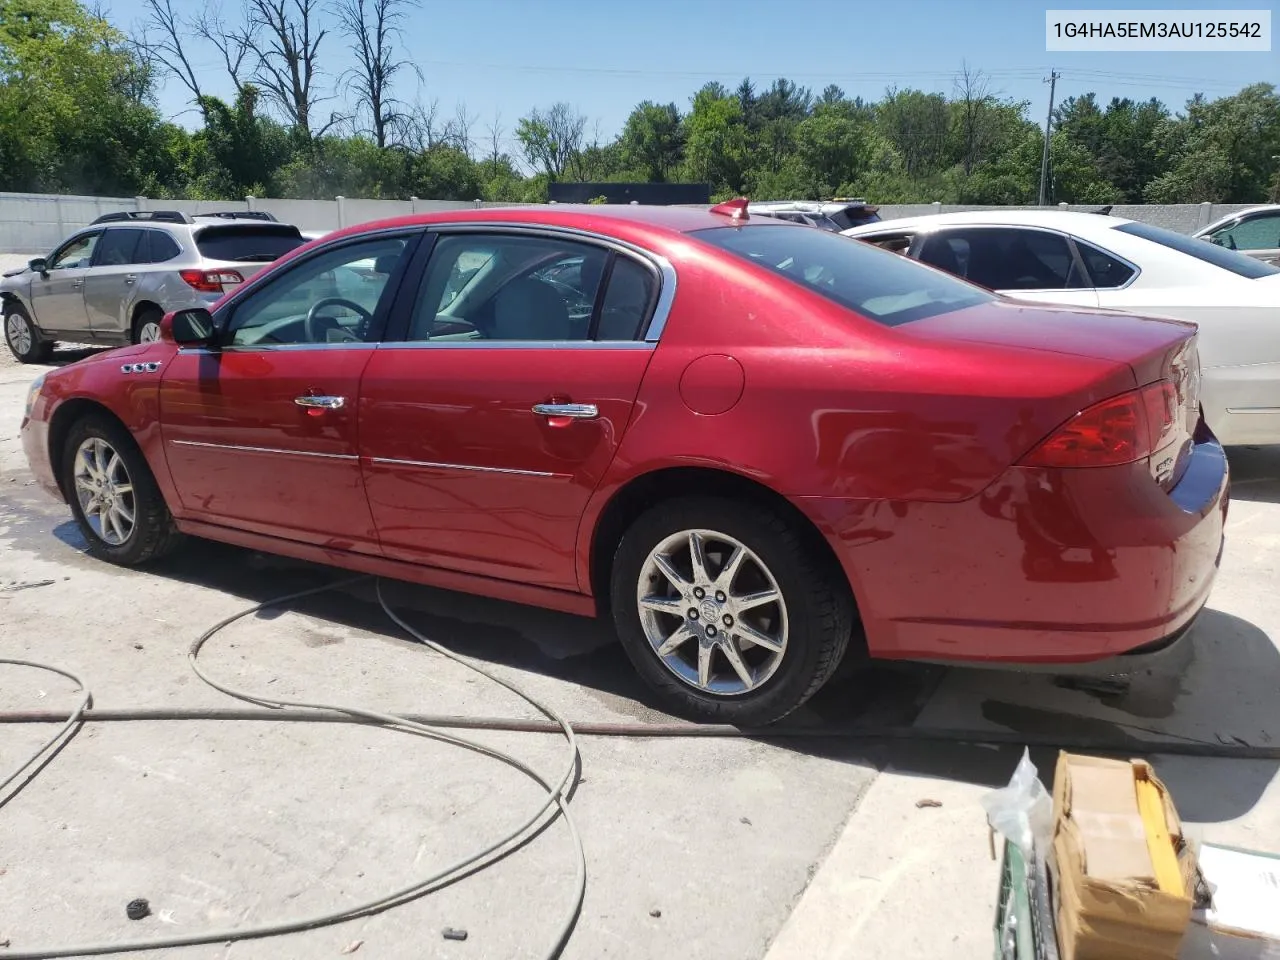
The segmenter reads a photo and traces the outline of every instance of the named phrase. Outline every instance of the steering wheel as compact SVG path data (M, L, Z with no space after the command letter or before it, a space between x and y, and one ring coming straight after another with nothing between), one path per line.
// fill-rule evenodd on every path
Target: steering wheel
M321 319L329 320L336 328L342 326L332 317L321 317L320 312L323 308L330 306L342 306L351 309L363 318L359 327L360 338L363 339L373 318L372 313L359 304L347 299L338 297L328 297L318 301L308 310L304 322L304 332L308 343L325 343L325 332L329 327L321 328Z

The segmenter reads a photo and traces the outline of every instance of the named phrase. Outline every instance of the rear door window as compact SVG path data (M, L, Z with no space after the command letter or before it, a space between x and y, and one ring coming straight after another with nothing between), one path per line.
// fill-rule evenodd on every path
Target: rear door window
M911 260L860 241L832 232L765 225L715 228L695 231L690 235L884 325L893 326L993 301L995 296L962 281L925 269Z
M1095 247L1077 240L1076 244L1094 286L1099 289L1114 289L1125 285L1136 273L1135 269L1117 258Z
M217 261L259 263L270 262L301 246L306 242L297 229L288 225L263 223L204 227L196 235L196 245L203 258Z
M138 247L143 238L144 231L137 228L128 228L114 227L106 230L102 238L96 247L93 258L93 266L98 267L124 266L138 263Z
M610 272L597 325L596 340L615 341L636 339L647 322L658 291L658 281L653 271L628 257L617 254Z
M1066 236L1032 229L974 227L949 229L937 233L922 245L920 259L992 290L1062 290L1088 288L1088 279L1079 268Z

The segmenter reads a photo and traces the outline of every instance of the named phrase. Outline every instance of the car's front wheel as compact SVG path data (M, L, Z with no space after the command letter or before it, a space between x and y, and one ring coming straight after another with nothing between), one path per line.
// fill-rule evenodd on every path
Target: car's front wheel
M14 357L21 363L41 363L47 361L52 353L53 343L44 339L41 333L22 306L15 303L10 303L5 306L3 318L5 341Z
M120 424L103 415L87 415L70 429L62 459L62 480L76 521L92 554L114 563L127 566L139 565L167 553L179 539L172 518L144 456L130 434Z
M639 517L623 537L614 559L610 603L618 632L632 663L673 712L695 719L747 725L769 724L796 709L827 681L844 656L852 630L855 610L847 583L787 519L767 508L719 498L690 497L660 504Z

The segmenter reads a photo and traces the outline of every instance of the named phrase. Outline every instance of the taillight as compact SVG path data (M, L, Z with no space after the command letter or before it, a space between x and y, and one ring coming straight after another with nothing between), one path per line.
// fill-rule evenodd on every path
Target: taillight
M1052 433L1019 462L1028 466L1063 468L1114 466L1142 460L1161 448L1176 430L1177 396L1174 385L1165 380L1104 400L1078 413Z
M181 270L180 275L183 280L197 292L222 293L224 284L236 284L244 282L241 274L234 270Z

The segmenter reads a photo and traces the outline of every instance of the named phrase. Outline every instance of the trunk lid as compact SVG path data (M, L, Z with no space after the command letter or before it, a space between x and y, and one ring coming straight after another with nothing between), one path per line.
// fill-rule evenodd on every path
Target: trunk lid
M1175 484L1186 467L1200 416L1200 372L1196 325L1184 321L1140 317L1118 311L1048 307L1005 299L917 321L897 328L902 333L928 340L1001 345L1123 363L1133 372L1135 388L1160 387L1143 391L1144 406L1155 440L1149 460L1152 477L1167 491Z

